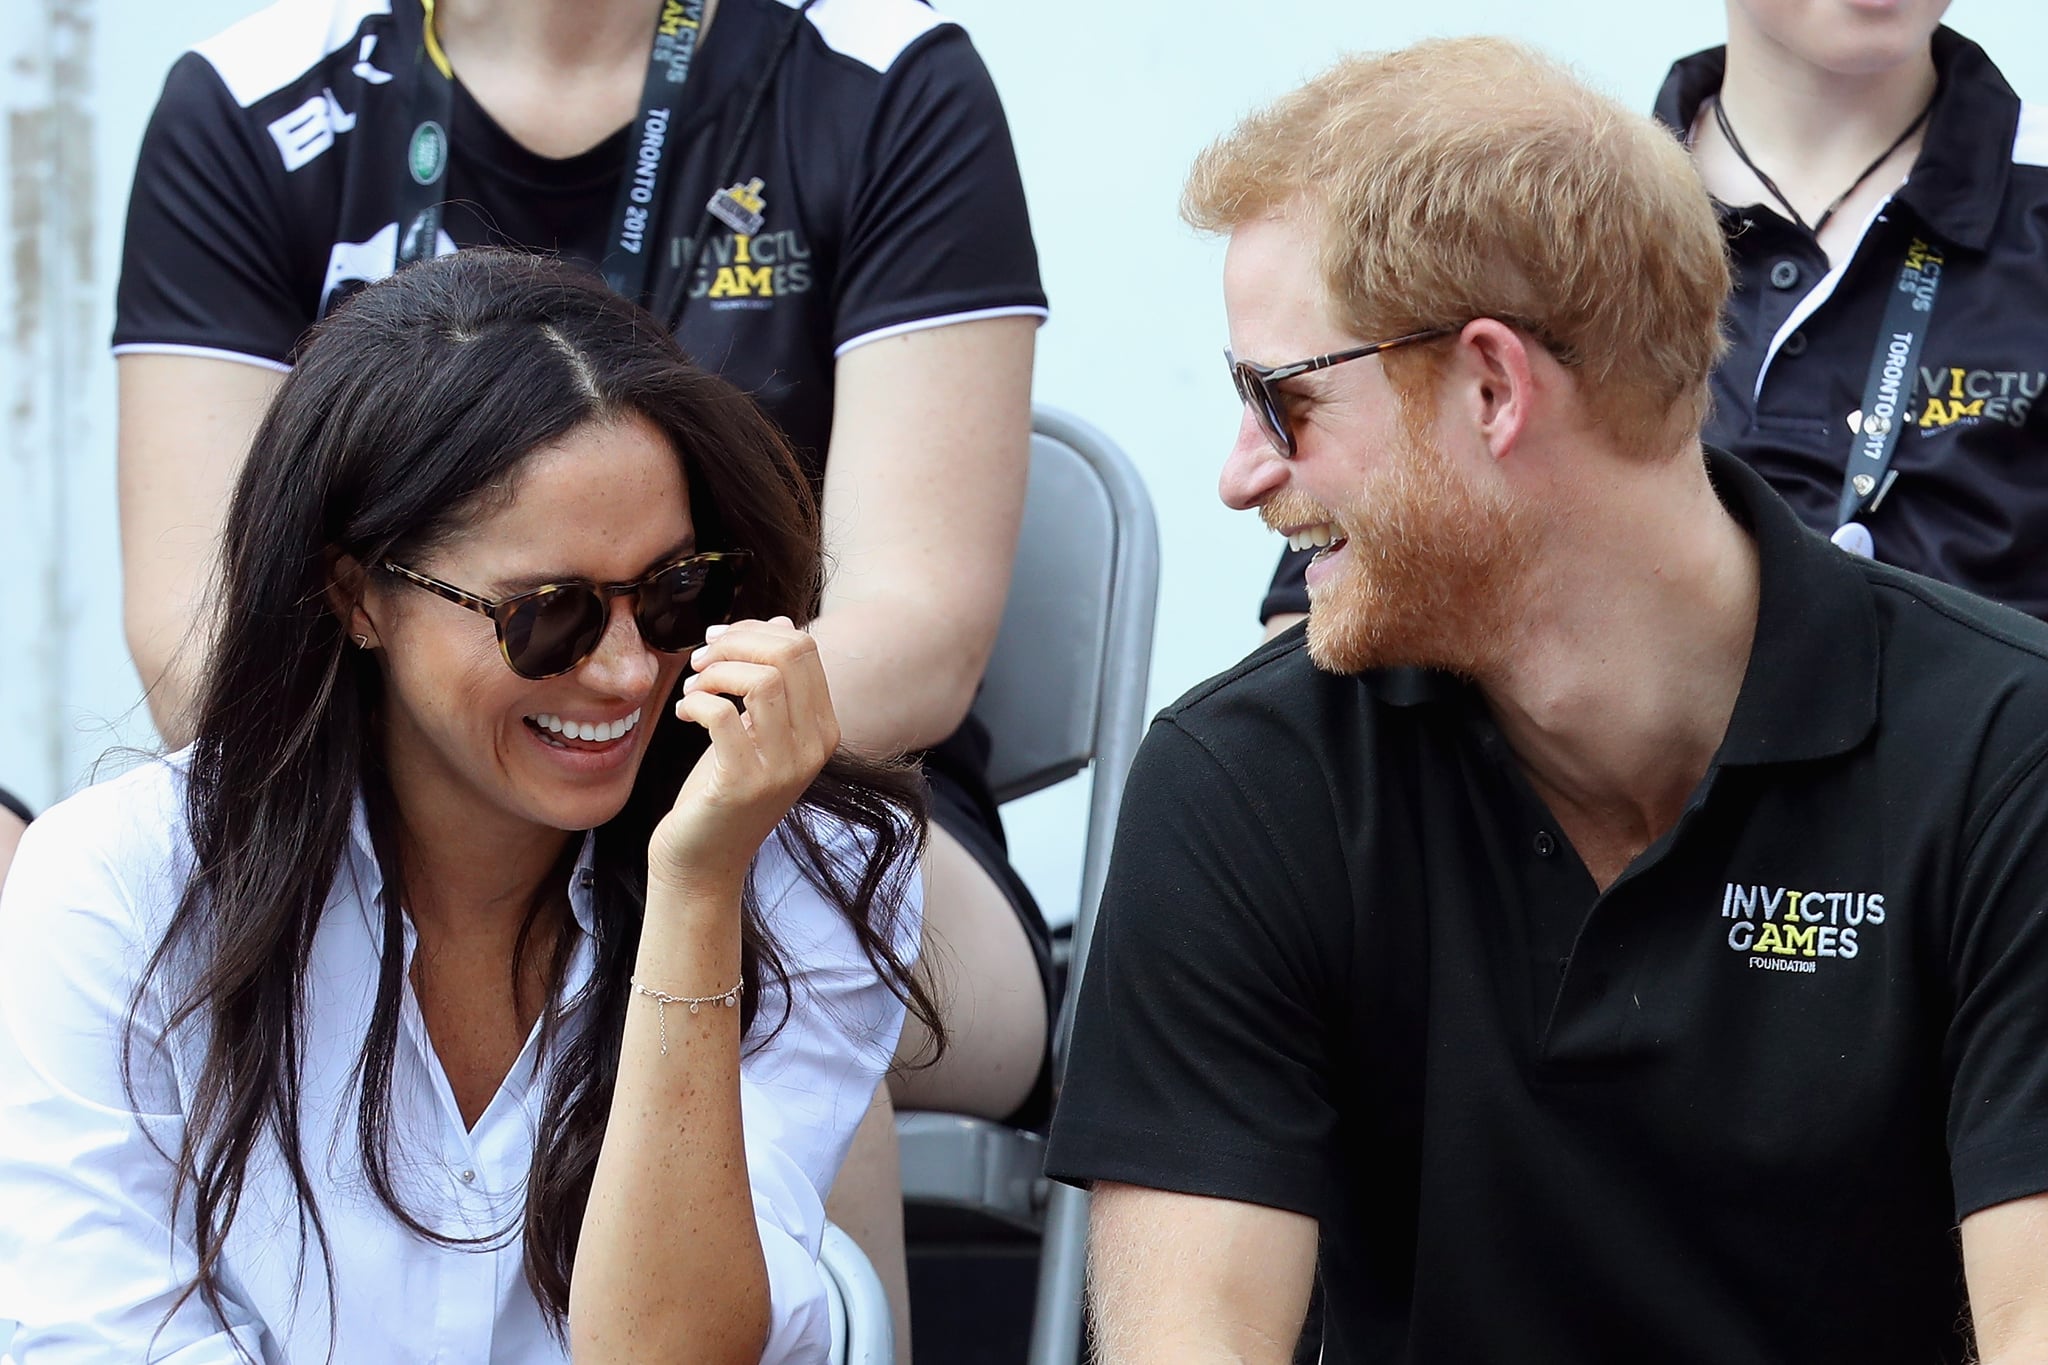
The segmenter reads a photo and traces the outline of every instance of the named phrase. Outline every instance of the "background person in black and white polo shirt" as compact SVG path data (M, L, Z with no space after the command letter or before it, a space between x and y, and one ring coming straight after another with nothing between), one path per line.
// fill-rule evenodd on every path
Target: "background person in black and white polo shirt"
M1863 552L2048 618L2048 308L2048 107L2020 99L1982 48L1940 23L1950 0L1871 5L1848 0L1727 0L1727 44L1676 62L1656 102L1657 115L1686 139L1718 208L1736 272L1724 319L1732 350L1716 370L1706 437L1754 466L1808 523ZM1284 553L1260 612L1270 636L1306 612L1305 552ZM1932 308L1887 316L1916 240L1936 270L1913 267L1917 295Z
M1515 46L1476 38L1347 61L1247 120L1198 161L1185 200L1197 225L1230 234L1223 287L1244 418L1221 477L1224 500L1323 548L1309 569L1310 621L1166 710L1134 766L1048 1162L1057 1175L1094 1182L1094 1313L1105 1363L1288 1359L1320 1265L1328 1362L2036 1361L2048 1357L2048 1009L2048 628L1976 597L1829 546L1746 466L1699 443L1727 273L1713 209L1675 139Z
M1716 372L1707 439L1746 460L1813 526L1862 551L2048 619L2048 229L2048 107L2022 102L1981 47L1939 24L1949 0L1908 0L1878 7L1841 0L1727 0L1728 43L1674 64L1657 104L1657 116L1685 136L1718 207L1737 277L1724 318L1733 348Z

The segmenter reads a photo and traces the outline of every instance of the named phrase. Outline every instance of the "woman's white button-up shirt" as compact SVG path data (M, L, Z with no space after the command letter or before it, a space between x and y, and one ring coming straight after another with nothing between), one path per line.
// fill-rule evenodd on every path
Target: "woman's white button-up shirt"
M409 1233L368 1189L355 1143L356 1081L382 957L379 872L359 809L350 846L318 928L308 972L301 1092L303 1154L332 1250L332 1309L316 1240L300 1254L299 1207L276 1155L253 1160L222 1268L225 1320L193 1297L172 1308L193 1274L189 1209L171 1210L172 1161L205 1044L195 1027L157 1044L174 980L144 997L134 1021L133 1099L123 1084L122 1043L135 986L181 895L190 867L182 770L175 760L151 763L62 803L31 825L0 894L0 1343L16 1322L12 1351L22 1365L158 1361L189 1365L223 1362L445 1362L466 1365L564 1361L524 1277L520 1213L551 1063L531 1039L474 1128L465 1126L407 985L392 1081L392 1164L407 1209L440 1232L488 1241L482 1249L447 1248ZM772 1287L772 1330L764 1361L825 1361L828 1318L817 1260L827 1191L894 1049L904 1009L879 979L843 918L803 877L775 838L755 863L756 894L791 972L788 994L764 988L754 1030L764 1035L791 1004L784 1026L745 1054L740 1083L753 1205ZM592 973L586 843L569 895L580 928L562 998L573 1001ZM915 956L921 902L914 874L897 950ZM813 824L839 856L858 856L852 830ZM572 1006L561 1027L580 1026Z

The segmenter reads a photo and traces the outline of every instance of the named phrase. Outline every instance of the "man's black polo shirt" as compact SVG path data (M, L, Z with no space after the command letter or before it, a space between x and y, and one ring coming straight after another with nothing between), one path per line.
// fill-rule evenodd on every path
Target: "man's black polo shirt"
M1328 1362L1929 1362L1964 1358L1958 1217L2048 1186L2048 628L1979 599L1832 548L1737 460L1712 459L1723 502L1755 533L1762 567L1756 643L1724 743L1681 820L1601 895L1523 776L1474 689L1440 673L1327 674L1311 666L1297 630L1165 710L1133 768L1048 1164L1062 1178L1122 1181L1295 1209L1322 1222Z

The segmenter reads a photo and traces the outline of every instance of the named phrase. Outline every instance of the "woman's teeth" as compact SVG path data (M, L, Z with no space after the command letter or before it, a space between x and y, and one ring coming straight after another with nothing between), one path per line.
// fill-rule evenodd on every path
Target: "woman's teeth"
M633 730L643 716L640 708L629 715L616 721L594 724L585 722L567 721L550 713L528 717L529 722L538 729L550 734L588 742L608 742L622 737Z

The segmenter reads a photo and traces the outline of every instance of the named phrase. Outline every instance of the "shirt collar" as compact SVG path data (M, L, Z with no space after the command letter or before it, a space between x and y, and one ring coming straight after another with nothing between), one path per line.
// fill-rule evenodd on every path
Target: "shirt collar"
M1716 761L1718 765L1808 761L1838 755L1860 744L1876 723L1879 644L1877 618L1866 584L1853 558L1804 525L1764 480L1740 460L1708 446L1705 463L1718 498L1756 541L1759 558L1758 618L1748 666ZM1380 703L1403 708L1443 702L1482 704L1470 683L1446 672L1392 668L1360 674L1359 683Z
M2011 152L2020 113L2020 100L1980 46L1944 25L1933 34L1932 53L1938 76L1937 91L1921 151L1899 196L1929 228L1951 243L1975 250L1987 248L2001 210L2011 172ZM1719 90L1725 73L1726 46L1704 50L1674 63L1658 96L1654 115L1684 139L1705 99Z
M1717 760L1718 765L1808 761L1843 754L1867 738L1877 720L1879 640L1876 611L1856 559L1801 523L1788 505L1743 461L1708 446L1706 467L1724 507L1753 535L1759 554L1758 619L1747 668Z

